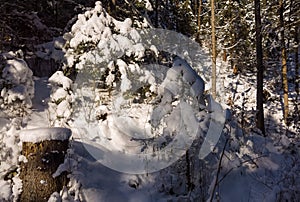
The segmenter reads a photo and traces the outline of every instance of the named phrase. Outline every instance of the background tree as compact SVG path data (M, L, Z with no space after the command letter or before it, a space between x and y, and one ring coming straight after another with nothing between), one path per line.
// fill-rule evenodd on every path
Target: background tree
M280 22L281 44L281 55L282 73L282 82L283 90L284 112L284 120L287 125L288 122L289 109L288 102L288 90L287 67L287 58L285 44L284 19L284 14L283 16L284 9L284 5L283 0L279 0L279 8L280 18Z
M197 17L197 34L196 38L197 42L201 45L200 35L202 22L202 15L201 17L202 13L202 0L199 0L198 2Z
M212 95L215 99L216 97L216 59L217 55L216 44L216 40L215 23L215 4L214 0L211 0L211 22L212 36L211 34L212 40Z
M261 30L261 26L260 5L260 0L256 0L254 1L255 13L255 18L256 38L256 53L257 65L256 63L257 69L257 94L256 98L257 104L256 108L257 112L257 126L262 132L265 136L264 114L263 103L263 74L264 70L263 63L262 39Z

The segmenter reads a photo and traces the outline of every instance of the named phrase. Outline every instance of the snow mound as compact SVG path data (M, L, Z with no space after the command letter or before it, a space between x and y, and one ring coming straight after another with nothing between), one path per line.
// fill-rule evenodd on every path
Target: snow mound
M16 115L23 115L32 105L32 99L34 95L34 89L33 74L27 65L25 61L21 59L16 57L16 54L12 53L8 53L6 54L2 54L1 57L0 72L1 70L0 85L0 108L4 110L7 114Z
M69 139L71 135L71 130L66 128L59 127L56 127L52 128L40 128L24 130L20 132L20 138L21 142L30 142L35 143L48 140L61 140L61 141Z

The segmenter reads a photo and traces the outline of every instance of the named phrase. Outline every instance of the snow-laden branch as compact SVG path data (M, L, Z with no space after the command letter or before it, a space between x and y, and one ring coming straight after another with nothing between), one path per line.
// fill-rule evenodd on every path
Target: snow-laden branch
M234 45L227 47L222 48L225 50L229 50L237 46L241 41L240 39L238 42L237 41Z

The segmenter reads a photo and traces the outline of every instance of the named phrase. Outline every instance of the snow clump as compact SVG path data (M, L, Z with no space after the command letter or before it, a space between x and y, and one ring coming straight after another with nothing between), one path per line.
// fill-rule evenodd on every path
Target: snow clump
M31 99L33 98L34 94L34 87L33 74L23 59L17 57L17 54L12 52L8 52L10 53L5 53L0 55L1 59L0 64L0 108L9 114L14 115L22 116L28 113L28 109L32 107L32 103Z
M65 34L64 39L66 40L65 51L65 62L63 68L65 70L69 68L74 68L81 71L89 62L93 64L98 63L100 64L104 62L107 64L113 59L117 59L124 55L129 57L132 56L139 59L143 57L145 49L140 42L141 38L137 30L132 27L133 23L131 19L128 18L123 21L119 21L111 17L103 8L101 2L95 2L96 5L94 9L87 11L83 14L78 14L78 19L72 27L71 32Z
M49 107L49 114L50 122L51 126L65 126L65 125L69 119L72 113L73 94L71 90L72 80L65 76L64 76L63 72L59 71L56 71L49 79L49 81L52 87L50 98Z

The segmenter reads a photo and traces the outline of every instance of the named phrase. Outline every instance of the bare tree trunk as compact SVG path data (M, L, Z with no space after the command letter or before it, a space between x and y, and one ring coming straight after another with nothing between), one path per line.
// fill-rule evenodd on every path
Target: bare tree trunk
M223 61L226 62L227 60L227 52L225 48L223 51Z
M159 8L159 0L156 0L155 5L155 27L158 27L159 23L159 12L158 14L159 10L158 12Z
M214 0L211 0L211 20L212 38L212 95L215 100L216 97L216 54L216 41L215 24L215 9Z
M199 0L198 10L197 17L197 28L198 26L196 41L197 39L197 41L201 46L200 35L202 33L200 33L202 21L201 22L202 7L202 0Z
M256 122L257 126L265 136L264 114L263 101L263 74L264 70L263 63L262 40L261 30L261 26L260 5L260 0L255 0L254 4L255 6L255 17L256 37L256 53L257 65L256 63L257 69L257 91L256 100L257 104L256 108L257 112L257 118Z
M186 185L189 192L192 191L193 187L191 172L191 165L189 152L187 149L186 154L186 177L187 181Z
M230 61L230 67L232 68L233 72L235 72L236 64L236 54L234 52L235 47L233 47L229 49ZM236 42L236 35L234 27L233 29L233 25L231 22L229 25L230 33L233 35L230 38L230 46L234 46L234 45ZM229 19L231 20L233 19L232 14L232 10L230 9L229 15ZM232 0L229 0L229 3L232 4Z
M108 7L107 10L108 8L108 13L111 14L116 11L116 0L109 0L108 3Z
M298 53L299 43L298 32L299 34L299 27L297 28L296 26L295 31L295 41L297 45L296 44L295 51L295 66L296 64L295 70L296 74L295 82L295 86L296 90L295 88L298 98L299 96L300 81L299 74L299 57Z
M283 93L284 101L284 110L283 108L284 121L287 125L288 123L288 116L289 112L288 99L288 90L287 67L287 58L285 45L284 20L283 11L284 13L284 7L283 0L279 0L279 6L280 18L281 36L281 54L282 72L282 81L283 89L284 95Z

